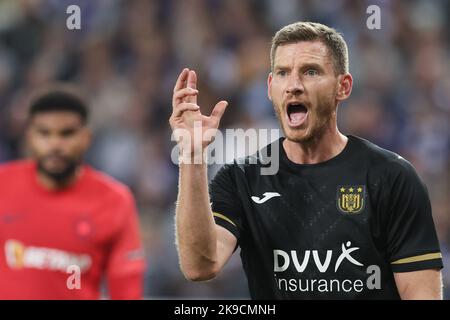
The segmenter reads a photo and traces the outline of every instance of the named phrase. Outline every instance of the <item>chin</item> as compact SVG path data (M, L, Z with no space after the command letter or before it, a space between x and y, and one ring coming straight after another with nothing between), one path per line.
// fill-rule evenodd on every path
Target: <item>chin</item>
M308 142L312 140L312 137L308 135L309 136L301 135L289 135L291 136L286 136L286 139L293 142L300 143L304 143Z
M77 167L74 163L73 165L61 166L38 166L40 172L44 174L48 177L56 181L63 181L73 176L75 173Z
M287 140L298 143L304 143L312 140L313 136L310 131L311 130L303 129L292 129L288 127L287 129L283 127L284 134Z
M59 175L63 173L69 169L66 167L44 167L43 169L45 170L42 170L50 175Z

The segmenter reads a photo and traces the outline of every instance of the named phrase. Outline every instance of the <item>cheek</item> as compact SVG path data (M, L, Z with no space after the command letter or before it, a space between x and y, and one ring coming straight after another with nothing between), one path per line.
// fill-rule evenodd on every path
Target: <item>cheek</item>
M283 97L283 90L281 89L279 84L273 84L270 89L269 91L271 96L271 99L274 105L278 108Z
M47 139L43 137L33 137L28 140L29 147L33 153L38 154L45 153L47 150L49 146Z
M72 154L77 155L86 152L88 147L87 139L86 139L83 137L77 137L71 141L69 142L71 143L67 143L68 147L68 151Z
M317 105L319 110L322 110L332 108L335 97L336 91L335 87L330 84L325 84L319 87L318 88L317 95L315 95Z
M71 143L67 143L67 147L66 149L67 153L71 154L72 155L77 155L83 152L84 150L84 146L82 142L78 140L74 141L69 142Z
M282 90L282 85L283 87L282 80L278 79L273 79L270 86L269 87L270 92L274 95L275 95L279 94Z

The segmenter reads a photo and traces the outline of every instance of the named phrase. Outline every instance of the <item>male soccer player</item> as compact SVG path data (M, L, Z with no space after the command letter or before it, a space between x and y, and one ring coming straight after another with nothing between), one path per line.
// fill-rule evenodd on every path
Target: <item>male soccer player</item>
M217 275L239 245L252 299L441 299L441 256L426 189L409 162L396 154L381 148L361 138L339 133L336 117L338 104L350 96L353 80L349 71L347 46L341 35L331 28L318 23L300 22L285 26L274 35L271 51L271 71L268 77L268 97L272 102L285 136L267 146L268 150L255 155L257 163L236 161L221 168L208 188L206 164L192 161L195 153L204 153L212 137L206 137L199 143L189 144L184 135L178 142L181 152L178 202L176 212L177 238L181 270L190 280L208 280ZM224 100L218 103L210 116L202 115L197 104L196 73L185 68L180 75L174 88L173 111L170 121L171 128L193 133L193 125L197 120L204 132L217 128L227 104ZM272 152L279 154L279 170L273 175L260 174L265 162L260 154L268 155Z
M144 265L137 215L133 197L127 187L83 163L83 156L89 147L91 134L87 126L88 111L84 102L72 88L57 86L36 96L30 107L27 132L27 142L33 159L17 161L0 166L0 299L97 299L101 297L101 279L106 278L110 299L142 299Z

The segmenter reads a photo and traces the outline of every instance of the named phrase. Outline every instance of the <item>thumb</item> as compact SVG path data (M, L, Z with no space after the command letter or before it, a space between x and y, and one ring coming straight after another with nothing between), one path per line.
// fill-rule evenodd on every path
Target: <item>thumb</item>
M228 102L226 101L221 101L217 103L212 111L211 116L211 118L216 118L219 122L220 120L223 115L228 104Z

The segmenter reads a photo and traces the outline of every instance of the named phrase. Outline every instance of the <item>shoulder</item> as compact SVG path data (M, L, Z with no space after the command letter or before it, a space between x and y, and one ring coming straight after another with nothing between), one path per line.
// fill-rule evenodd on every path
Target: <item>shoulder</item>
M359 137L351 136L350 137L357 146L358 150L368 163L371 169L377 174L385 176L385 178L392 179L403 178L415 180L420 180L415 169L411 163L400 155L396 153L383 148L365 139Z
M264 167L270 167L272 161L278 161L280 150L280 145L281 138L268 144L260 149L254 153L247 156L241 157L235 159L231 162L224 164L221 169L228 171L233 171L237 173L243 173L247 174L253 172L258 172Z
M119 181L103 172L95 169L89 166L85 165L84 168L86 170L87 180L89 185L89 189L95 190L95 194L102 194L103 196L116 204L119 203L129 204L135 202L131 191L128 186Z
M133 221L138 218L138 213L132 193L128 187L114 178L105 173L86 165L83 167L86 171L86 179L83 185L85 194L87 193L89 198L98 203L100 208L99 212L106 215L109 222L101 227L117 236L124 230L130 231L130 221Z
M17 177L22 174L30 171L33 170L35 165L33 161L29 160L15 160L17 161L13 161L2 163L0 165L0 177L3 179L10 176L13 177Z

